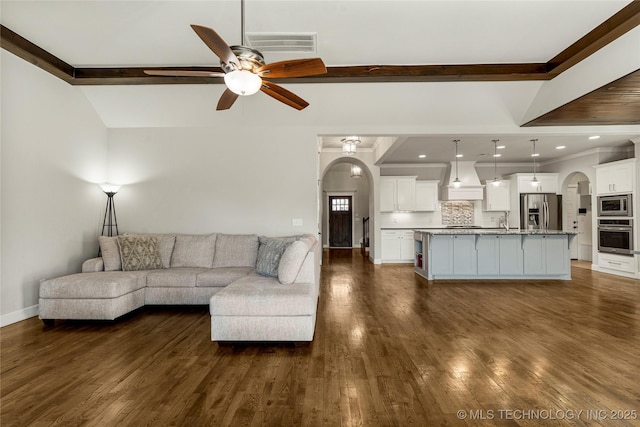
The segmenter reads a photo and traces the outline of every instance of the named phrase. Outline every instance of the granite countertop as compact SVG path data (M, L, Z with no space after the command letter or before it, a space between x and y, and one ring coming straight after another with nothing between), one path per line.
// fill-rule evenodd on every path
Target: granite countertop
M474 234L483 235L499 234L522 235L535 235L539 234L544 235L576 235L576 232L559 230L528 230L512 229L508 230L502 229L483 229L473 228L469 229L453 228L451 229L415 229L414 231L426 234L439 235L476 235Z

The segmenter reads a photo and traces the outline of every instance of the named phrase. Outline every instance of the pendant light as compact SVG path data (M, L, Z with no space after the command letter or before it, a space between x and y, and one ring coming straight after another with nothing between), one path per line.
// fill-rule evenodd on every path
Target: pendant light
M540 184L536 176L536 159L539 155L536 151L536 143L539 139L531 139L530 141L532 142L533 152L531 156L533 157L533 177L531 181L531 186L536 187Z
M351 175L349 175L353 178L361 178L362 176L362 169L358 166L354 164L352 164L351 167Z
M497 144L499 141L499 139L495 139L491 141L494 143L494 156L493 154L494 160L494 177L492 182L492 186L495 187L499 187L501 183L501 179L498 177L497 170L497 156L498 158L497 149Z
M460 187L462 183L458 176L458 143L461 141L458 139L452 140L455 144L455 170L456 176L453 182L453 186L456 188Z
M342 138L341 143L342 141L342 151L343 155L349 155L347 156L354 155L356 152L356 146L361 143L361 140L356 136L347 136L349 137Z

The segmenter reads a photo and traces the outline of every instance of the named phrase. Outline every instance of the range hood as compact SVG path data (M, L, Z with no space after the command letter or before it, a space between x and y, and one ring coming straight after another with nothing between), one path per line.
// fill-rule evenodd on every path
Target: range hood
M467 200L483 200L483 191L484 185L481 184L474 166L476 161L457 161L457 176L462 183L457 189L453 184L456 177L456 162L452 160L451 165L448 171L447 179L445 179L446 185L442 186L442 199L446 201Z

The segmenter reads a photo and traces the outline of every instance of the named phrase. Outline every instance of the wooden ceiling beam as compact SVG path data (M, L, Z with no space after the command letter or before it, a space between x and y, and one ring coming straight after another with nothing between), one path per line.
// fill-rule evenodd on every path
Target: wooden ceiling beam
M74 78L74 67L60 59L16 33L4 26L0 26L0 47L54 75L71 84Z
M285 83L344 83L413 82L477 81L549 80L550 76L546 72L546 64L542 63L532 64L493 64L392 66L388 65L327 67L327 73L315 76L280 79L273 79L274 82ZM144 73L144 69L223 72L219 67L157 67L129 68L76 68L72 85L131 85L154 84L184 84L223 83L223 79L219 78L150 76Z
M625 7L553 58L547 62L547 71L554 77L568 69L634 28L640 24L640 0L634 0Z

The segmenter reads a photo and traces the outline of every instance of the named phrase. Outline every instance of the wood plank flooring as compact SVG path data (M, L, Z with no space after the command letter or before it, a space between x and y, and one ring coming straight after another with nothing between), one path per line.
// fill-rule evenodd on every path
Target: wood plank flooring
M208 307L147 307L113 322L59 321L54 328L46 328L36 317L1 329L1 426L17 426L367 426L561 426L565 425L640 426L640 281L573 268L573 281L428 281L415 276L410 265L373 265L356 250L325 251L315 340L308 345L285 343L219 345L210 341Z

